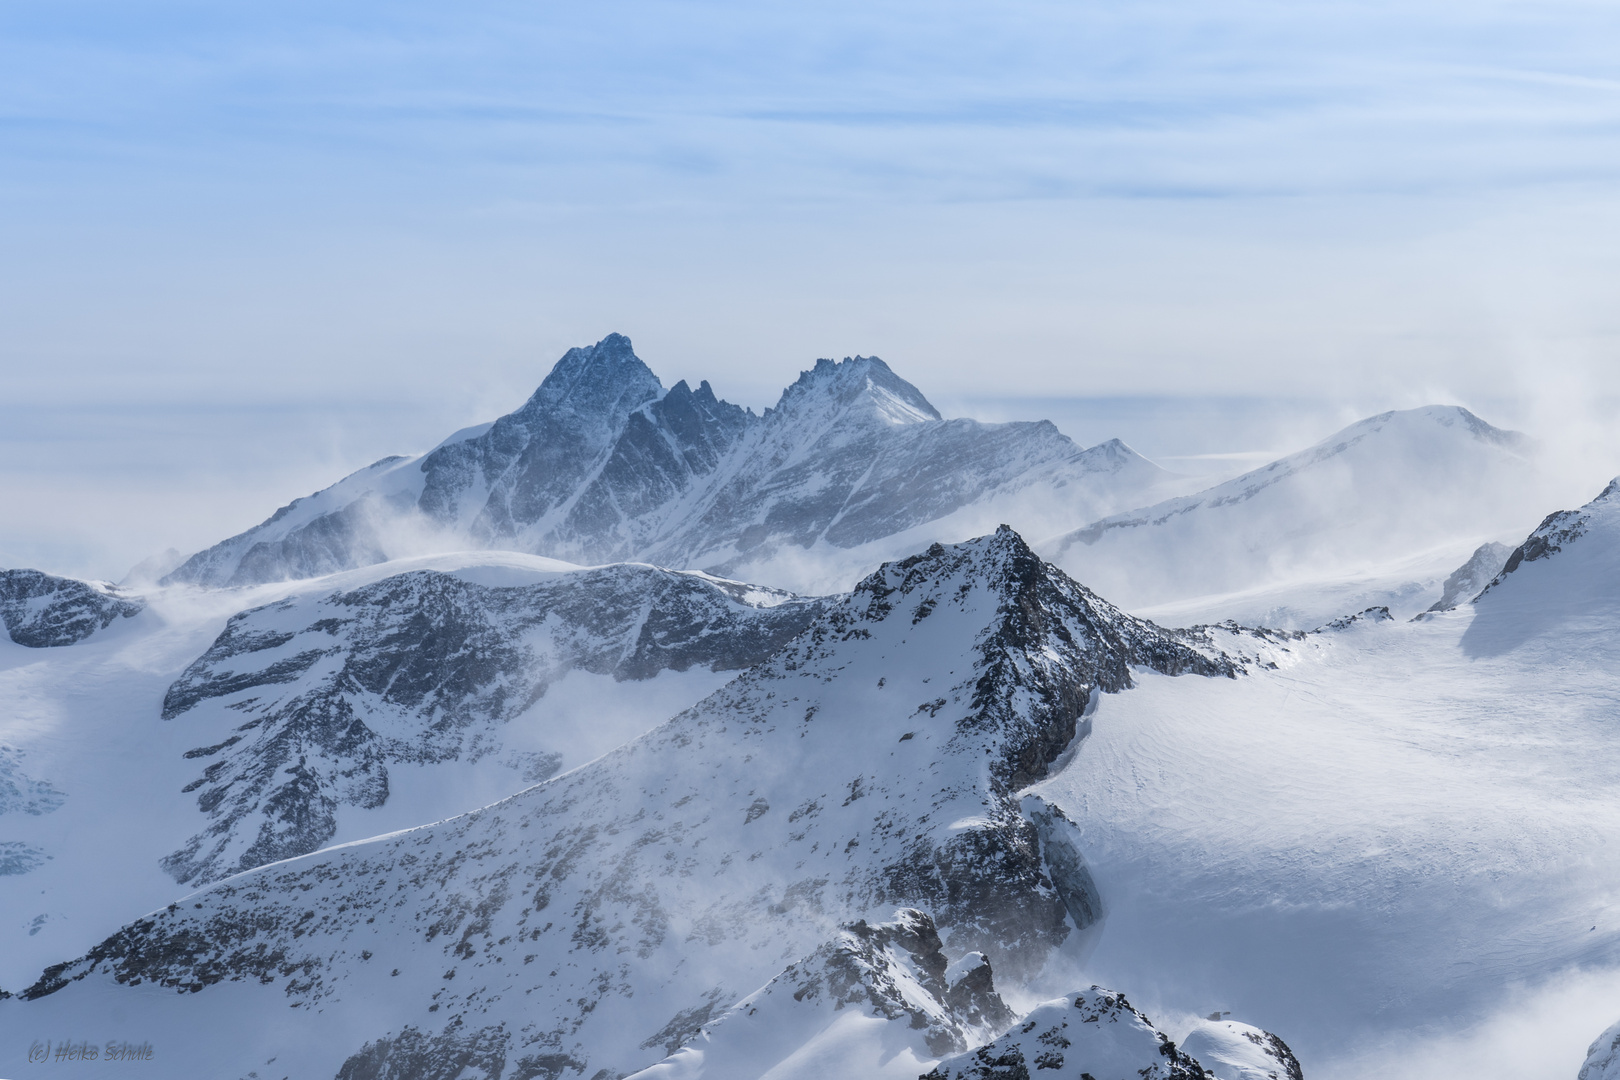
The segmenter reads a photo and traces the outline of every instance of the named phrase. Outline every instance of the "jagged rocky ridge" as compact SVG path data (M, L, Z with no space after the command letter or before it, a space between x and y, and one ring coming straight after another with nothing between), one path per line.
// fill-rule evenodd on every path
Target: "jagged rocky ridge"
M858 1017L893 1022L904 1034L889 1042L905 1042L917 1060L928 1060L982 1043L1006 1029L1016 1017L996 992L990 964L977 952L955 965L948 964L933 919L917 909L903 909L889 922L870 924L863 920L850 924L807 957L791 965L765 985L713 1019L687 1018L687 1027L658 1034L672 1054L668 1059L635 1075L635 1080L692 1080L765 1075L810 1043L826 1043L835 1026ZM871 1069L874 1047L857 1038L846 1038L846 1050L855 1061L826 1063L828 1068Z
M695 392L683 381L666 391L622 335L612 334L593 347L570 349L523 407L491 424L459 433L422 458L388 458L307 499L296 500L255 528L194 555L164 580L209 585L236 585L307 577L379 562L425 547L495 547L586 563L635 560L737 576L786 552L822 545L844 550L881 540L991 499L1043 485L1045 505L1071 505L1073 519L1085 521L1167 475L1116 440L1083 451L1048 422L995 424L943 419L922 394L875 357L817 361L762 417L717 399L706 381Z
M555 774L562 759L556 752L508 750L504 727L536 705L553 682L574 670L633 680L697 666L736 671L762 661L803 630L824 604L708 576L630 564L559 574L528 585L489 586L434 569L402 573L352 590L290 598L233 616L212 646L166 691L163 718L196 727L210 742L187 753L206 765L191 786L210 823L163 862L177 881L199 885L262 864L313 851L333 839L341 806L376 807L389 800L389 764L475 761L492 754L513 758L515 786Z
M246 872L128 926L76 961L47 970L26 997L70 993L85 978L203 991L224 980L266 985L271 1000L354 1019L347 1056L380 1039L411 1041L423 1054L466 1045L497 1046L520 1075L616 1075L652 1064L668 1049L653 1037L768 980L851 921L917 906L935 919L948 957L980 952L1007 978L1028 978L1054 949L1090 929L1101 908L1069 824L1060 811L1018 794L1065 749L1091 696L1129 688L1135 670L1232 677L1242 665L1202 640L1128 617L1043 562L1009 529L883 566L778 654L648 735L590 764L468 816Z
M0 617L12 642L31 648L59 647L76 644L121 618L133 618L145 605L139 598L127 595L114 585L60 577L29 569L0 570Z

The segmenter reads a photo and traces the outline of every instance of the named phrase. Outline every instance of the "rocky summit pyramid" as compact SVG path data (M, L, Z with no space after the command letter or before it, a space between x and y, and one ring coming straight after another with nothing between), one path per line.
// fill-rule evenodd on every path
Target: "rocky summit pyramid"
M1028 512L1034 531L1049 532L1131 504L1167 475L1117 441L1082 450L1048 422L994 424L944 419L920 392L875 357L817 361L762 416L718 399L706 381L694 391L683 381L666 390L623 335L611 334L592 347L569 350L522 407L492 423L457 433L425 455L385 459L281 510L260 525L190 557L164 580L216 586L299 579L436 550L497 547L587 564L629 560L706 570L809 592L845 588L877 563L935 539L962 539Z

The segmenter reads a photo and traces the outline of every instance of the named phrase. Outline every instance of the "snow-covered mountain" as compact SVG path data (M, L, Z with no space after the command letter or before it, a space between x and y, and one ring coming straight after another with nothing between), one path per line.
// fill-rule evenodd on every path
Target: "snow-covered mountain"
M15 1076L44 1032L153 1044L168 1075L489 1080L744 1080L1196 1076L1228 1080L1426 1076L1569 1077L1620 999L1615 722L1620 712L1620 479L1582 507L1509 525L1530 468L1523 439L1446 408L1388 414L1210 493L1129 515L1064 551L1083 573L1140 572L1206 589L1212 563L1247 604L1273 595L1307 632L1218 624L1173 631L1124 613L1034 554L1011 529L887 563L846 595L818 599L644 562L585 566L485 546L605 543L689 565L759 567L829 579L890 546L947 533L998 507L1072 493L1075 457L1133 459L1117 446L1047 453L1041 428L947 422L876 360L818 365L761 418L656 379L614 342L572 353L522 411L416 459L380 463L188 563L204 577L127 590L12 570L0 580L0 982L0 1072ZM1588 1073L1613 1065L1612 1031L1593 1045ZM1221 609L1207 592L1159 605ZM1422 567L1415 589L1389 571Z
M135 916L178 895L173 872L195 884L258 862L439 820L498 800L558 770L574 768L641 734L770 654L802 628L819 605L760 587L638 565L585 568L514 553L474 552L397 561L306 582L228 590L156 588L144 597L144 612L67 648L31 649L0 638L0 986L31 980L42 965L83 950ZM117 887L86 888L104 877Z
M252 867L316 850L333 839L340 807L378 808L390 799L390 765L503 759L530 784L593 755L564 754L584 740L573 731L547 731L542 716L518 726L556 681L577 670L624 681L700 666L719 672L749 667L776 652L819 612L821 603L693 573L678 573L633 563L551 575L532 583L488 585L461 574L430 570L407 571L356 589L290 598L234 616L212 646L171 685L164 698L162 718L184 723L203 744L185 753L201 770L189 785L209 823L163 862L178 882L200 884ZM603 753L621 740L611 735L591 748Z
M762 417L717 399L706 381L695 392L683 381L666 390L620 334L568 351L522 408L494 422L458 433L424 456L385 459L308 498L293 501L259 526L194 555L164 580L209 585L236 585L302 578L429 551L483 547L516 550L585 564L637 560L814 591L845 589L876 564L939 540L964 540L1008 520L1038 535L1058 531L1138 501L1170 476L1115 440L1083 451L1048 422L995 424L943 419L922 394L875 357L817 361Z
M1494 427L1459 406L1431 406L1382 414L1357 422L1311 447L1198 493L1110 516L1038 546L1045 555L1120 604L1133 609L1308 580L1344 581L1372 568L1438 548L1441 565L1454 568L1464 552L1493 537L1523 533L1526 510L1540 494L1529 438ZM1239 603L1227 602L1232 611L1247 612Z
M0 1003L0 1028L47 1026L108 995L143 1030L176 1033L175 1068L201 1076L271 1068L280 1076L362 1075L383 1042L442 1060L478 1053L522 1075L617 1075L657 1063L676 1029L694 1030L859 919L887 923L898 906L928 911L949 959L979 952L1002 978L1034 980L1054 955L1083 956L1104 910L1065 812L1021 795L1069 746L1098 698L1134 685L1136 672L1233 676L1246 662L1219 650L1275 651L1268 641L1232 631L1173 633L1128 617L1038 559L1010 529L994 535L886 565L818 618L784 650L651 733L589 764L472 814L258 868L228 879L130 924L72 963L53 967L17 1002ZM297 1041L272 1019L297 1010Z
M60 577L29 569L0 570L0 618L12 642L31 648L59 647L78 643L122 618L133 618L143 607L140 599L113 585Z

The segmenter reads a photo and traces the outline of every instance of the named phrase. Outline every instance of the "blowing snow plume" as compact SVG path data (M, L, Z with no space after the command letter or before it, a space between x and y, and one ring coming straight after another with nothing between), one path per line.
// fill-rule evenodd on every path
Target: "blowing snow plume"
M1133 609L1314 578L1343 579L1372 566L1464 541L1463 554L1479 541L1520 531L1535 517L1537 471L1532 441L1518 433L1495 428L1462 407L1432 406L1377 415L1352 425L1311 447L1199 493L1108 517L1040 545L1048 557L1118 602Z

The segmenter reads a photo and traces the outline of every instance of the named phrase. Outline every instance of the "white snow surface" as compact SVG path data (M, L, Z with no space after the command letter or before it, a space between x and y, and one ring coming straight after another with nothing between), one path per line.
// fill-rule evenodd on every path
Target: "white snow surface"
M1065 770L1032 789L1074 819L1110 916L1087 971L1170 1015L1230 1010L1285 1037L1311 1076L1424 1076L1411 1049L1442 1035L1482 1041L1509 1023L1497 1011L1535 1012L1535 994L1556 994L1569 979L1614 972L1620 960L1620 865L1611 854L1620 844L1620 761L1612 738L1620 707L1620 499L1613 484L1600 499L1537 530L1560 548L1506 572L1476 603L1411 621L1367 618L1307 638L1278 659L1279 667L1229 682L1144 678L1135 692L1102 699ZM1581 1046L1569 1035L1540 1048L1533 1074L1511 1053L1472 1065L1471 1076L1569 1076L1580 1062Z

